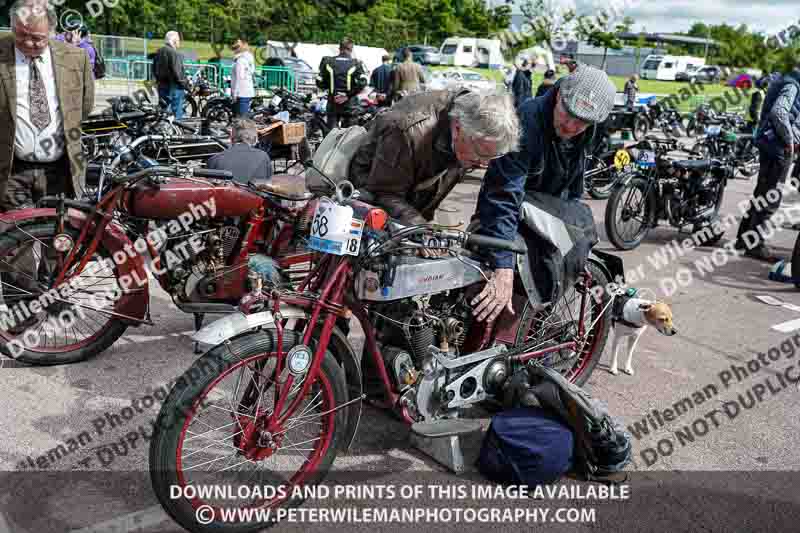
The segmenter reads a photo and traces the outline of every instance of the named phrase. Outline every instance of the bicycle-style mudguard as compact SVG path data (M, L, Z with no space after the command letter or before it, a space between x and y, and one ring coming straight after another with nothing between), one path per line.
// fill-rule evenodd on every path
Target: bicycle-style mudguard
M261 327L270 327L276 322L272 311L264 311L247 315L238 311L233 313L227 314L197 331L190 339L209 349L248 332L253 331ZM361 396L362 378L360 360L346 336L338 327L334 327L330 339L328 348L344 370L348 391L352 399ZM351 446L355 436L361 416L362 402L358 401L347 408L348 420L345 437L342 441L342 450L347 451ZM280 310L283 319L287 320L308 319L309 317L305 310L295 306L281 305Z
M113 224L107 224L101 242L109 253L121 252L126 255L126 260L117 266L119 275L118 279L128 275L137 284L130 290L126 290L115 306L115 312L130 318L121 320L138 327L145 319L149 302L149 282L143 259L137 252L132 258L125 252L125 248L134 249L133 243L121 229ZM0 222L21 226L27 224L57 217L56 208L31 208L11 211L0 215ZM69 208L67 212L67 221L75 230L80 230L87 217L82 211Z

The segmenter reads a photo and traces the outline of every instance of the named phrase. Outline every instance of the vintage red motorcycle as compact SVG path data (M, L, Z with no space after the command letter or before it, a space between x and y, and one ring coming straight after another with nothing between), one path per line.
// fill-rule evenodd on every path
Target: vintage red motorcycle
M622 264L605 255L590 257L585 271L551 305L531 302L522 288L514 296L516 316L503 315L493 325L473 319L471 301L484 285L486 264L470 247L506 249L525 256L525 241L510 242L431 225L405 227L388 220L385 212L349 196L345 182L338 184L337 200L320 199L313 218L308 247L318 251L313 269L296 290L257 291L244 297L240 313L230 314L200 330L194 338L213 347L178 380L159 413L150 447L151 482L162 506L181 526L191 531L254 531L265 526L254 521L226 522L220 514L232 504L209 495L172 498L171 488L205 484L273 487L274 491L236 502L237 507L262 510L299 505L304 499L293 488L322 481L340 450L346 450L354 438L365 396L407 422L412 432L429 438L476 431L476 422L460 415L480 402L503 399L504 392L531 363L555 367L574 383L584 383L600 359L610 329L609 297L591 289L622 275ZM363 362L342 330L351 316L358 320L365 335ZM362 369L369 366L378 378L377 389L362 389ZM444 249L446 256L427 260L418 253L421 247ZM196 519L201 508L206 521L201 524Z
M240 299L250 291L254 272L265 277L286 276L285 272L310 259L307 252L293 253L297 226L308 225L310 213L302 217L310 198L301 176L277 175L268 183L233 183L230 173L182 166L153 166L133 173L103 169L97 203L45 196L39 207L0 214L0 221L7 228L0 236L0 278L2 282L2 305L0 309L0 347L4 353L26 363L43 365L77 362L109 348L131 325L152 324L149 315L149 271L182 311L195 314L198 329L205 314L233 312ZM189 207L206 205L190 226L177 225L178 218L192 212ZM163 228L180 228L161 241L149 238L154 225ZM190 143L203 138L191 136L178 138ZM269 258L281 256L278 269ZM146 266L145 251L154 259Z

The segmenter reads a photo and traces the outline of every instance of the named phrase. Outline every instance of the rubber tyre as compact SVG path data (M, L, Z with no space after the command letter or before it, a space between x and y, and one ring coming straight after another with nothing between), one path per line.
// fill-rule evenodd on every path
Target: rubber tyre
M792 276L799 280L794 283L796 288L800 289L800 281L794 272L795 268L794 265L800 265L800 234L799 232L794 245L791 261L792 269Z
M7 347L7 340L0 336L0 350L3 354L30 365L44 366L75 363L88 359L106 350L123 335L127 328L127 324L118 319L109 319L108 325L92 343L77 349L66 352L34 352L27 349L17 356L13 357ZM28 240L22 229L35 238L44 240L52 237L55 232L54 223L35 222L0 234L0 251L6 250ZM67 230L75 241L79 237L79 231L69 227Z
M200 357L175 385L164 402L157 418L149 450L149 466L152 487L163 508L176 522L189 531L200 533L212 532L237 533L260 531L275 524L254 523L246 524L221 524L217 522L207 525L201 525L197 522L194 507L186 499L174 499L170 497L170 486L179 484L176 469L176 452L187 416L204 391L238 360L273 352L277 343L277 332L267 329L247 333L231 340L229 345L223 344L216 346ZM325 478L335 459L347 425L347 408L336 411L333 434L319 466L306 483L311 484L320 482ZM330 352L326 352L320 368L330 380L336 405L342 405L348 401L347 388L343 370ZM301 334L286 329L283 340L283 350L287 351L302 342ZM299 507L304 500L290 499L287 507ZM208 366L219 371L206 374Z
M586 383L601 359L609 336L611 325L611 311L610 306L595 324L593 338L590 345L591 352L580 372L569 378L572 383L582 387ZM603 269L594 261L589 259L586 264L586 268L591 274L593 279L590 288L598 286L607 287L612 281ZM520 324L515 339L515 345L519 345L526 337L530 328L532 308L529 301L527 302L520 316ZM603 291L599 302L590 298L589 305L593 307L594 312L601 312L608 302L610 297ZM591 317L586 319L587 325L592 323L598 316L593 313Z
M635 117L634 122L632 134L633 134L634 139L638 141L643 140L651 128L651 126L647 118L640 114Z
M629 241L624 240L620 235L617 225L616 214L619 203L624 201L627 192L634 187L639 188L643 193L647 188L647 180L640 177L634 177L626 185L615 188L606 206L605 219L604 224L609 241L619 250L631 250L638 247L649 231L652 224L655 211L654 201L652 195L644 199L645 210L647 211L646 216L645 226L635 238Z
M748 179L752 177L758 173L760 165L758 163L749 169L741 167L737 167L737 169L741 175ZM760 161L758 151L751 143L750 149L756 162Z
M184 116L194 117L193 118L198 116L198 106L196 101L192 95L186 94L183 107L184 109Z

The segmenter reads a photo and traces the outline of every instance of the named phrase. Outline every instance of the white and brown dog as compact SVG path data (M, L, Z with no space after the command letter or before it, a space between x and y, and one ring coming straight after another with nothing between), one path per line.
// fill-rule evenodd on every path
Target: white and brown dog
M618 374L618 360L619 350L623 345L627 345L627 359L623 372L633 376L632 360L634 352L640 338L649 325L655 328L661 333L668 336L674 336L677 332L673 325L673 318L671 308L665 302L623 297L619 306L614 306L615 312L612 321L614 332L614 338L612 348L612 359L609 370L614 376Z

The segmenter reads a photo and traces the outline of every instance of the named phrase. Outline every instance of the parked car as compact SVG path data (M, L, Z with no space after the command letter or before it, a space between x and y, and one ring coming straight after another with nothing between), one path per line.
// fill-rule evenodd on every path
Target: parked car
M444 79L446 80L448 87L464 87L477 90L482 90L493 89L495 86L495 82L489 80L480 74L476 72L465 70L448 70L443 72Z
M299 58L287 57L281 58L273 57L266 60L266 66L276 66L285 67L291 70L294 74L297 85L297 90L302 92L313 91L316 86L314 71L308 63Z
M437 48L423 45L409 45L413 55L413 60L418 63L425 65L439 65L441 57ZM406 47L401 47L396 50L394 60L401 63L404 59L404 51Z
M720 68L715 66L704 66L706 67L701 67L689 75L688 79L684 80L693 83L701 83L710 84L719 83L722 76L722 72ZM676 75L676 80L678 79Z
M696 65L688 65L686 71L677 73L675 77L675 81L689 82L694 74L696 74L700 67Z

